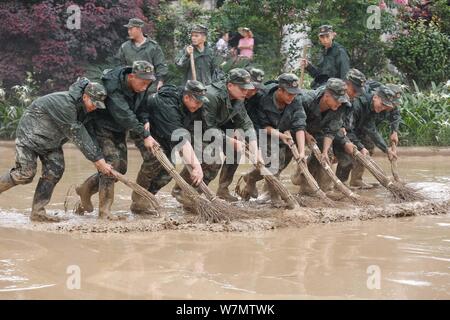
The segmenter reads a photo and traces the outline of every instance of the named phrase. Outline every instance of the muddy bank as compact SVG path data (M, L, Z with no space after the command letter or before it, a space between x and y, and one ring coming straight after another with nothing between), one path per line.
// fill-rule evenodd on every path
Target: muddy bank
M450 200L440 203L422 202L386 205L381 207L377 206L357 207L351 206L344 209L330 208L301 208L297 210L276 211L265 206L257 206L258 217L254 218L238 219L212 224L206 223L195 223L196 216L188 214L183 214L181 210L176 211L167 209L158 217L136 217L130 216L126 221L105 221L97 219L95 213L82 217L74 216L68 221L57 223L33 223L29 221L27 214L16 212L2 212L0 226L4 227L17 228L39 231L55 232L100 233L155 232L165 230L185 230L215 232L237 232L260 231L291 227L301 228L313 224L323 224L358 220L362 221L380 218L395 218L432 215L442 215L450 213Z

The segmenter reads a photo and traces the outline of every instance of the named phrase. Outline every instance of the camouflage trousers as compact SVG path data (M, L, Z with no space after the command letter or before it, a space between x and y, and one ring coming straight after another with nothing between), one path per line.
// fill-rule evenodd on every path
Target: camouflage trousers
M39 151L39 152L32 150L26 146L18 139L16 139L16 160L15 167L10 170L10 174L11 178L15 184L27 184L32 182L37 172L37 159L39 158L42 164L42 179L48 180L56 184L61 178L64 172L65 167L64 156L62 147L54 150Z
M352 170L354 169L357 164L355 158L344 151L344 146L333 142L333 150L336 157L338 161L338 163L336 171L336 175L342 182L346 182L348 179ZM369 152L371 156L373 155L375 146L372 140L366 135L361 135L359 138L364 146Z
M308 158L307 163L309 171L314 178L317 182L323 191L329 191L332 187L332 181L329 177L326 172L323 168L321 164L312 153ZM323 138L319 137L315 137L318 146L320 150L323 150ZM304 180L301 185L306 187L308 184Z
M127 155L126 132L116 132L103 128L96 127L95 130L96 139L106 162L112 165L114 169L122 174L125 174L127 170ZM84 183L93 186L91 194L98 192L99 188L111 188L113 190L116 179L98 172L89 177Z

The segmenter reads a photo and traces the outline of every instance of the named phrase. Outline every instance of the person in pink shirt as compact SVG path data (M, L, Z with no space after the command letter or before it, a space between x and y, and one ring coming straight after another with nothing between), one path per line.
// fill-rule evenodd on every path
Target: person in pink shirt
M252 31L248 28L239 28L239 33L244 37L239 40L238 50L239 48L240 52L238 56L247 58L252 60L253 56L254 40Z

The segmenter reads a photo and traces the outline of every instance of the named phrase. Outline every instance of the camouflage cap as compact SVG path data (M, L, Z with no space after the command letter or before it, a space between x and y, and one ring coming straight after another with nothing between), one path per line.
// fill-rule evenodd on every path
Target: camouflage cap
M238 68L236 68L229 71L227 82L232 83L238 85L243 89L253 89L255 88L251 81L251 77L249 73L249 72L244 69Z
M130 18L128 24L124 25L124 27L128 28L137 27L142 28L144 25L144 21L138 18Z
M319 27L319 36L320 36L333 32L333 27L330 25L323 25Z
M282 73L278 78L278 86L285 89L288 93L293 94L299 94L301 91L299 85L299 81L298 77L294 74L290 73Z
M106 90L102 84L95 82L89 82L85 88L84 93L88 95L96 106L97 109L106 109L104 102L107 96L107 94Z
M333 96L336 100L342 104L346 103L349 104L349 98L346 92L347 88L347 87L346 83L342 80L337 78L329 78L326 84L326 88Z
M139 78L147 80L152 80L152 81L156 80L156 78L154 72L154 68L152 64L147 61L143 60L138 60L133 63L132 69L132 73L137 75L136 76Z
M386 84L386 88L387 87L394 92L395 96L395 99L393 99L393 102L395 106L399 106L401 103L401 98L403 93L403 89L401 85L393 84Z
M188 80L185 86L184 91L186 93L190 94L196 98L196 100L200 101L204 103L208 103L209 101L207 97L206 96L206 89L204 85L200 82L195 80Z
M360 93L363 91L363 86L364 88L367 79L363 73L357 69L353 69L355 68L351 69L350 69L346 75L346 80L350 81Z
M191 33L202 33L206 35L208 32L208 28L205 26L201 24L196 24L198 25L194 25L191 30Z
M251 67L246 69L249 73L251 77L251 80L255 88L261 88L264 78L265 74L263 70Z
M381 98L383 105L393 108L395 108L396 104L395 105L396 94L390 89L385 85L382 85L375 90L375 95L379 96Z

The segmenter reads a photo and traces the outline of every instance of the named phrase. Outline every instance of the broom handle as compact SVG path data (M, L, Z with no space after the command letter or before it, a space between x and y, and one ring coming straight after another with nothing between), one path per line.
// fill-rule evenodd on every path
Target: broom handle
M321 196L323 192L317 182L311 174L302 159L300 159L300 154L297 148L293 142L291 145L288 145L291 150L294 157L300 169L300 170L305 177L310 187L317 192L319 192ZM292 139L291 133L288 130L284 133Z
M192 76L192 80L197 80L196 70L195 65L194 53L191 53L190 56L190 64Z
M321 152L319 148L315 142L308 144L309 148L312 150L313 154L321 165L327 174L332 180L334 184L344 195L353 200L359 200L360 196L351 191L350 189L346 187L343 183L336 175L328 163L322 163L320 159L321 157Z
M391 166L391 170L395 181L400 182L401 182L401 180L398 171L397 163L397 159L392 159L391 161L390 159ZM392 142L391 145L391 147L394 153L398 152L397 151L397 144L394 142Z
M208 199L208 200L213 201L215 198L216 200L216 195L214 193L206 184L203 179L199 185L200 190L205 194ZM191 172L192 174L192 169L191 165L187 164L185 164L185 166L190 174Z
M388 177L382 172L380 171L375 167L373 165L370 160L366 157L360 152L358 151L356 146L354 146L353 154L354 156L361 164L368 169L371 173L384 187L389 188L392 183Z
M113 169L114 170L111 170L113 176L118 180L124 184L143 197L149 200L155 209L159 209L160 205L155 195L154 195L150 192L141 186L134 182L133 182L120 173Z
M301 69L300 80L299 87L302 88L303 88L304 81L305 67L302 63L300 65ZM302 57L302 59L306 59L307 57L308 46L305 45L303 48Z

